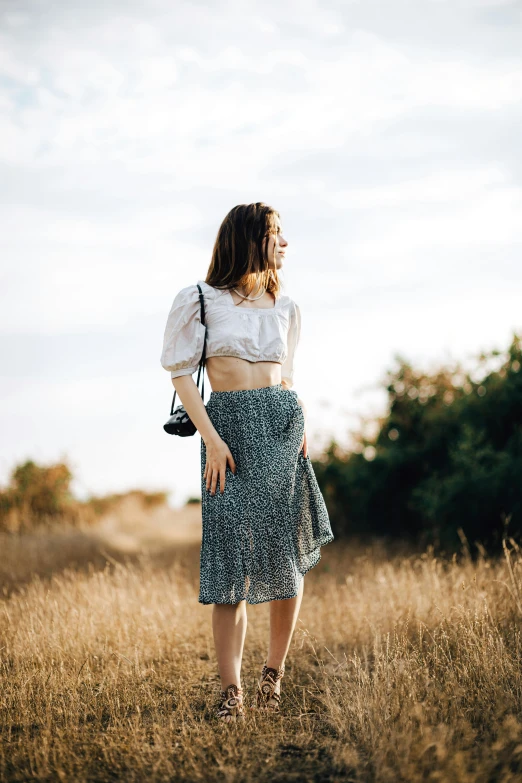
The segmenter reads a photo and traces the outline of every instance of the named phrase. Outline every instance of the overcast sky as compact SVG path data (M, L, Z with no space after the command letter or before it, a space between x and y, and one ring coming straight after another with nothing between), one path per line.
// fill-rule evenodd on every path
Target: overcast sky
M205 276L218 226L233 205L261 200L278 208L289 245L283 276L285 290L302 307L302 338L296 357L295 386L308 410L308 439L313 458L333 433L342 444L361 416L383 413L387 398L378 383L398 353L423 368L507 346L514 331L522 332L522 3L485 0L365 0L361 2L187 2L156 0L31 2L0 0L0 368L2 385L0 484L18 462L30 458L46 464L66 457L76 477L73 489L79 496L138 488L170 491L173 506L200 492L199 436L181 439L163 432L173 392L169 375L159 363L167 314L177 290Z

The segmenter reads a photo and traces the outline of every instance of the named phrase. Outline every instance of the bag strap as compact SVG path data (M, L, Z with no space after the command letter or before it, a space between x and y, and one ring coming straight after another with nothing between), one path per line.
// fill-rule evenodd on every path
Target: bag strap
M206 340L207 328L205 319L204 296L199 283L197 283L197 288L199 289L200 309L200 316L201 324L205 326L205 331L202 355L200 360L196 385L199 391L199 382L202 371L203 371L203 378L202 382L201 395L204 403L204 370L206 359ZM172 416L174 412L174 407L176 396L176 391L175 389L172 402L170 415Z

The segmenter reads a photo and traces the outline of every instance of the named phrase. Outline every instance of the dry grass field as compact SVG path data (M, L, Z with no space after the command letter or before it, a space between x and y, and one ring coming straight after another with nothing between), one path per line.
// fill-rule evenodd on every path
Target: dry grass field
M320 564L306 575L303 603L283 679L282 715L248 714L244 727L214 722L212 713L219 687L211 633L211 607L198 604L198 505L172 523L158 517L146 521L128 509L94 530L1 537L0 676L0 777L1 781L374 781L382 783L401 781L522 781L522 553L514 541L507 541L504 556L494 559L485 552L473 563L464 547L459 557L440 559L431 551L416 553L335 541L323 549ZM266 650L268 606L248 606L249 621L242 682L250 698Z

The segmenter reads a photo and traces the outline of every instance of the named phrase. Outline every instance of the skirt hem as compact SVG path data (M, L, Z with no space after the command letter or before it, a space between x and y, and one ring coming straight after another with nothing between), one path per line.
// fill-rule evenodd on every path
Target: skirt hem
M282 597L268 598L261 600L249 600L247 595L237 601L226 601L202 600L200 596L197 602L203 605L221 604L228 605L234 605L244 600L250 605L256 605L269 602L275 600L287 600L297 597L299 588L297 592ZM324 546L333 541L334 537L332 536L322 544L318 544L318 556L316 561L303 571L298 569L301 576L299 580L299 586L301 585L302 577L319 563L322 557L320 547Z

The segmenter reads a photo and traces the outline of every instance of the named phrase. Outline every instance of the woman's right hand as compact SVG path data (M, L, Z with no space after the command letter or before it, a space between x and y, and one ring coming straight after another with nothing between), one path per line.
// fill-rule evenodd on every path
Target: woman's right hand
M206 483L206 489L211 491L211 495L215 495L218 479L219 477L219 482L221 494L223 494L225 487L225 479L227 463L229 463L232 472L236 475L236 465L231 452L227 444L219 437L205 442L206 450L206 463L203 475Z

